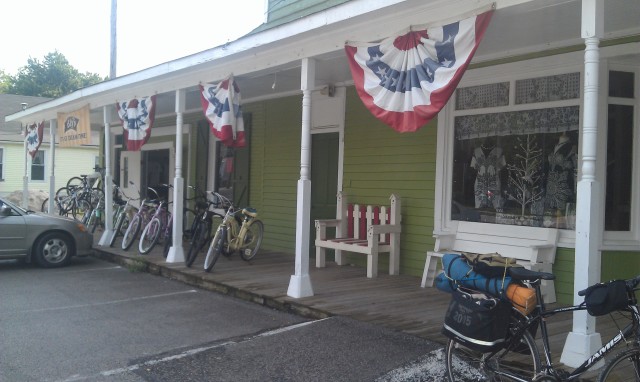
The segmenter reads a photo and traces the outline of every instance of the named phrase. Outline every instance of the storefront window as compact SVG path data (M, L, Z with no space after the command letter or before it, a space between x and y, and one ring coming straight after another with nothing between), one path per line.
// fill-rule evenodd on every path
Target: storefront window
M607 172L605 210L605 231L629 231L631 227L631 211L633 167L633 155L634 87L634 73L615 71L610 71L609 77L608 133L607 138Z
M452 180L452 219L489 223L575 229L575 208L577 173L580 108L578 104L580 84L579 73L560 75L521 80L510 83L493 84L459 89L454 120L454 138ZM520 110L498 112L490 109L495 106L504 110L505 103L509 103L509 85L514 85L514 104L521 105ZM477 109L483 109L481 114L468 112ZM552 105L561 101L564 105ZM543 101L546 107L540 107Z

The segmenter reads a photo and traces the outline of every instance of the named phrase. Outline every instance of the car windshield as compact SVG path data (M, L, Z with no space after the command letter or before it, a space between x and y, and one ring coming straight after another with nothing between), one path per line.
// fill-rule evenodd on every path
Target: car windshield
M22 212L23 213L27 213L28 211L21 207L7 200L1 199L0 200L0 206L5 205L7 205Z

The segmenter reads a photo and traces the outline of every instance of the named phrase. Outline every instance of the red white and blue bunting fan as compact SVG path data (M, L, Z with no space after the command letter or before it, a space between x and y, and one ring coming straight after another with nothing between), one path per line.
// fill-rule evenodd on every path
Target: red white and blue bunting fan
M34 158L43 140L44 124L43 120L40 124L34 123L26 126L25 135L25 139L28 153Z
M225 145L231 147L245 147L245 137L244 124L241 105L241 97L239 88L232 75L230 76L217 84L208 84L200 85L201 97L201 103L204 114L209 122L211 132Z
M361 43L347 42L345 47L356 88L361 99L373 115L399 132L414 132L434 118L446 103L452 94L469 64L479 44L490 21L493 11L485 9L477 11L476 15L447 25L431 27L411 27L408 33L387 38L378 43Z
M126 145L128 151L139 151L150 137L155 115L155 101L156 95L117 103L117 110L119 117L123 122L124 138Z

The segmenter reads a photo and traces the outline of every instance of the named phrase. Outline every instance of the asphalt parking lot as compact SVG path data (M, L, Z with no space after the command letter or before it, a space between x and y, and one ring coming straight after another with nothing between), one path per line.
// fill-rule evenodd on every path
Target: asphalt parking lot
M0 304L0 381L302 381L442 381L443 365L440 348L429 341L402 333L340 317L314 321L193 287L161 277L134 271L90 257L75 259L69 267L58 269L43 269L28 265L13 263L0 263L0 276L3 293Z

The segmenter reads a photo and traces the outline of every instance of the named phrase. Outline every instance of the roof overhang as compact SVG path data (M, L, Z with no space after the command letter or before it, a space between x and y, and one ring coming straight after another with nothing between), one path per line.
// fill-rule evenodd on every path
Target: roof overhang
M6 120L27 123L37 120L54 120L59 112L73 111L89 103L94 113L92 120L99 123L102 107L113 108L117 101L142 96L167 93L169 97L178 90L184 89L188 92L195 92L199 83L216 82L234 72L245 101L300 91L300 59L310 57L317 59L317 84L350 83L351 77L343 49L345 41L376 41L395 34L411 25L441 23L478 8L490 5L492 1L446 0L354 0L290 23L245 36L233 42L81 89L73 93L8 116ZM496 0L497 12L474 59L474 63L538 51L564 47L583 43L580 34L581 0ZM606 39L640 34L640 27L637 22L640 17L640 0L607 0L606 5L605 25Z

